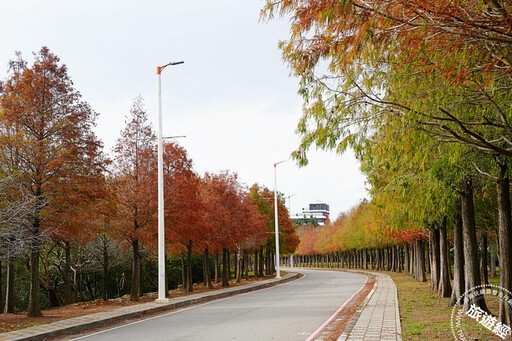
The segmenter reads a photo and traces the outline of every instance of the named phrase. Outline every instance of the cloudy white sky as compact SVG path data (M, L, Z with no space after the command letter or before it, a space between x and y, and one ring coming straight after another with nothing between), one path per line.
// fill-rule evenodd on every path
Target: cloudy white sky
M297 94L298 80L290 76L287 66L282 62L277 43L288 36L288 20L280 19L264 24L257 21L264 0L203 0L189 1L167 0L110 1L28 0L0 0L0 78L5 78L8 63L17 49L32 63L32 53L45 45L67 65L69 74L83 97L100 115L96 132L109 152L124 125L124 118L129 112L133 99L140 93L144 98L150 119L156 130L156 66L183 59L185 64L167 68L162 75L163 117L163 132L165 136L186 135L180 142L187 150L199 174L227 169L238 173L243 182L249 185L256 182L273 189L273 163L287 159L299 142L294 130L301 113L301 99ZM310 202L320 200L330 203L332 217L356 204L365 194L364 179L352 154L337 156L330 152L311 151L309 166L300 169L291 161L278 165L278 189L286 195L297 194L291 198L291 212L298 212Z

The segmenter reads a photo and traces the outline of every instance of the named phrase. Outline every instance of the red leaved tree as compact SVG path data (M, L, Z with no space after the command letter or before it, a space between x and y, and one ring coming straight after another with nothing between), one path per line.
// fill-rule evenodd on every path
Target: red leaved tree
M313 255L317 253L316 249L315 248L315 244L318 238L319 232L319 230L313 226L312 225L308 225L305 230L305 232L301 240L297 250L298 254L305 255Z
M167 245L174 243L181 243L186 249L187 256L186 271L186 281L183 286L187 292L193 292L192 273L192 264L191 259L194 246L202 242L209 233L209 224L206 224L203 218L204 206L200 196L200 190L201 180L198 176L192 169L192 160L188 158L185 150L181 147L173 143L167 143L164 148L164 172L165 194L165 224Z
M223 257L222 278L222 286L229 286L229 250L234 248L236 243L240 237L240 231L237 229L238 225L238 216L236 211L240 207L242 188L237 179L237 175L225 171L217 175L206 173L203 179L202 195L205 201L208 218L213 225L214 233L207 241L218 251L222 250Z
M267 220L267 216L260 214L257 204L253 202L248 192L245 191L240 193L241 199L238 206L234 208L235 219L235 229L234 244L236 252L237 269L236 278L237 282L240 282L244 269L247 277L248 266L248 252L257 250L258 247L264 243L267 236L266 232L267 228L266 222Z
M69 224L69 210L81 211L87 201L83 184L98 178L102 168L101 144L92 131L97 114L82 100L80 93L74 89L65 65L60 64L60 59L44 47L35 55L35 60L31 68L17 53L17 59L10 63L8 80L1 84L1 103L4 114L0 118L3 131L9 133L2 136L0 158L8 162L12 168L4 170L18 172L23 183L32 196L33 208L29 232L31 237L30 254L30 282L28 316L41 316L39 301L39 255L43 232Z
M131 301L138 301L142 293L142 280L141 276L142 258L141 247L143 242L151 237L151 229L156 226L157 199L156 172L157 167L156 140L155 135L148 121L142 98L140 96L135 99L125 128L121 133L114 150L115 152L114 175L113 184L117 193L118 218L114 225L118 238L124 238L131 244L133 252L131 290L130 297Z

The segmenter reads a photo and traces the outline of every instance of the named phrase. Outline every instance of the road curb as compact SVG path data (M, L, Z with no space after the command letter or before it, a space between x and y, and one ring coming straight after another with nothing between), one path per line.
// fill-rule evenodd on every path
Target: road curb
M0 334L0 341L12 341L16 340L39 341L47 340L61 336L76 334L91 329L100 327L127 319L138 318L151 314L161 312L172 309L206 302L227 297L232 295L245 293L268 287L290 281L299 277L299 273L289 273L280 279L271 279L240 286L222 289L211 292L200 293L174 299L170 299L169 303L158 303L152 302L115 309L107 312L102 312L59 321L51 323Z

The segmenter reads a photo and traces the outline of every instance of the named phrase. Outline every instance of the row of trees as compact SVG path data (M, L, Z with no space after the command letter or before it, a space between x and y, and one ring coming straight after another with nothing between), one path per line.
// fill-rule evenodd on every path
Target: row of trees
M448 239L452 240L454 253L454 283L452 304L465 291L482 283L488 266L480 267L480 261L487 265L487 239L498 245L500 286L512 291L512 228L509 175L512 152L511 72L512 58L512 7L509 1L446 0L430 1L310 1L292 0L288 1L267 1L262 17L269 20L275 13L291 16L291 38L281 44L284 59L300 79L300 92L304 98L303 114L297 129L302 138L299 147L293 154L300 164L307 164L307 151L312 146L344 152L349 145L355 152L367 177L372 203L365 203L348 217L359 217L356 223L332 234L337 240L340 251L391 248L389 260L396 255L414 255L407 248L415 250L419 261L412 274L424 281L424 240L429 239L433 288L450 297ZM511 313L501 301L500 318L503 323L512 324ZM476 300L475 304L486 310L485 300Z
M142 98L135 99L124 129L118 139L111 160L104 153L102 144L93 132L97 115L74 88L65 66L60 63L59 59L44 46L35 56L34 62L30 67L19 53L11 63L6 80L0 83L0 274L5 263L5 313L14 312L15 306L26 304L29 316L41 316L40 292L45 292L50 306L71 303L81 299L95 299L100 293L103 298L124 292L125 284L130 286L130 298L137 301L144 291L154 289L157 230L156 139L147 117ZM201 255L203 263L201 276L206 286L211 287L210 265L214 259L216 278L222 268L222 285L229 286L230 264L235 264L238 281L250 263L256 275L272 272L273 233L273 202L267 199L273 194L266 188L255 185L249 189L238 180L237 175L227 171L216 174L207 173L201 177L193 171L192 162L183 148L173 143L165 143L164 155L166 243L171 269L176 254L182 261L182 285L185 290L192 291L194 282L193 269L194 256ZM279 201L280 238L285 251L292 252L299 242L282 201ZM15 283L28 276L29 288ZM127 269L127 259L131 259L131 269ZM102 277L102 284L98 285L98 277ZM222 267L218 260L222 253Z

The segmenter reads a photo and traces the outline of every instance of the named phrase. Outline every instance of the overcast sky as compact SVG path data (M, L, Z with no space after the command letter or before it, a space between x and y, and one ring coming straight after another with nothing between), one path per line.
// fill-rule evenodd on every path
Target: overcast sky
M0 43L0 78L5 79L8 63L18 49L31 64L33 52L45 45L65 63L75 86L94 110L100 114L96 131L109 153L124 125L124 118L129 112L133 100L139 93L143 96L149 116L156 131L156 66L183 59L185 64L166 68L162 75L163 117L163 136L186 135L180 142L187 150L199 174L227 169L238 173L243 182L249 185L256 182L273 189L274 184L273 163L286 159L298 144L299 137L294 133L301 111L302 99L297 95L298 80L290 76L288 67L283 63L276 43L287 38L289 23L283 18L267 23L258 23L262 0L228 0L164 1L148 0L132 1L0 0ZM298 212L310 202L321 200L329 203L334 217L354 205L366 195L364 179L352 154L337 156L329 152L311 151L309 166L300 169L291 161L278 165L278 189L287 196L296 193L291 200L291 212Z

